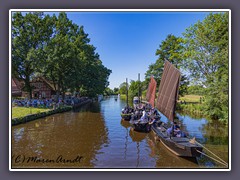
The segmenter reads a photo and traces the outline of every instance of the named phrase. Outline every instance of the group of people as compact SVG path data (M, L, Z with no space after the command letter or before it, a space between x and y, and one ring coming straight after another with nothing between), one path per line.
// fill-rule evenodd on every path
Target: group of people
M55 102L53 99L31 99L25 98L27 99L13 99L12 102L13 106L26 107L33 107L37 108L38 107L47 108L51 108ZM59 102L56 103L61 103L62 103L60 100Z
M12 100L12 104L13 106L26 107L45 108L56 108L60 107L64 105L73 105L78 104L86 100L88 98L86 97L68 97L64 99L64 100L60 98L57 100L56 100L53 98L48 98L30 99L27 98L23 99L14 99Z
M167 133L169 136L178 137L187 137L187 134L184 132L180 130L180 126L176 123L178 122L174 122L172 126L173 127L171 127L167 129Z
M130 114L134 113L134 109L128 106L127 106L123 109L122 110L122 114Z
M144 104L146 105L140 104L139 106L135 106L135 108L134 109L128 106L125 107L122 111L123 114L131 114L131 121L137 123L147 123L151 125L152 124L158 122L158 121L160 118L160 116L158 112L155 108L152 108L150 104ZM185 137L187 136L185 132L181 131L180 126L175 121L171 127L167 129L167 133L169 136L178 137Z
M128 106L126 106L123 110L122 108L122 113L125 114L131 114L131 121L133 121L141 123L153 123L158 119L156 118L160 118L156 109L151 107L151 105L147 103L148 104L139 104L139 105L132 108Z

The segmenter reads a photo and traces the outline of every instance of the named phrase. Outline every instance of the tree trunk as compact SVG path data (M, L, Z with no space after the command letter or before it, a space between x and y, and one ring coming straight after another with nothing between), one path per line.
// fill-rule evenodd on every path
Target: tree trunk
M63 90L62 94L62 98L64 101L65 97L65 92Z
M28 76L27 76L25 80L25 85L26 89L29 93L29 98L32 99L32 89L30 84L30 80Z
M55 98L54 97L55 102L58 102L59 97L60 93L60 92L61 91L57 90Z

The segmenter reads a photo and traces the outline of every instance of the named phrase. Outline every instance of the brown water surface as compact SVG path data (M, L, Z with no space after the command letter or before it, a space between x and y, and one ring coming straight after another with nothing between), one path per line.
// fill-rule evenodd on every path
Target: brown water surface
M160 142L156 141L153 133L139 133L131 130L131 126L128 122L121 120L120 112L125 105L125 101L118 98L116 101L114 97L107 97L100 103L96 102L88 104L77 111L72 111L54 115L27 123L12 127L12 143L11 147L12 153L12 168L226 168L226 167L208 158L203 156L197 159L177 157L166 149ZM228 162L228 128L218 123L208 121L203 118L199 119L195 119L187 115L178 114L179 120L184 130L188 131L190 135L196 137L196 139L222 158ZM162 117L163 121L167 122L166 118Z

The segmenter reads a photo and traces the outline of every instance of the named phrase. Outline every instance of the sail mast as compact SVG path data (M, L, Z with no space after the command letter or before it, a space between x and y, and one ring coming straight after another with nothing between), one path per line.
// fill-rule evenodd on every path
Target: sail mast
M127 108L128 106L128 79L126 77L126 95L127 101L126 99L127 103Z
M140 100L140 73L138 73L138 97L139 105L141 101Z

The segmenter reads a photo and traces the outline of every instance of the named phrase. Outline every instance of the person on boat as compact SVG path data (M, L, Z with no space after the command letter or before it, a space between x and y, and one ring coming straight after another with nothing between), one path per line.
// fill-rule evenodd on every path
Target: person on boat
M152 108L150 103L147 103L145 106L146 109L150 111Z
M176 137L187 137L187 134L181 130L179 125L177 125L176 121L174 124L173 136Z
M174 122L172 127L168 128L167 130L167 134L170 135L176 136L177 132L180 130L180 126L176 123L178 122Z
M173 136L176 137L181 137L181 132L180 128L176 127L175 129L174 127Z
M154 117L150 119L152 120L149 122L150 125L156 123L157 122L157 118Z
M129 112L129 107L127 106L123 109L122 110L123 115L124 114L128 114Z
M146 111L144 109L143 112L141 113L143 113L140 119L139 118L139 122L147 122L147 117L148 119Z

